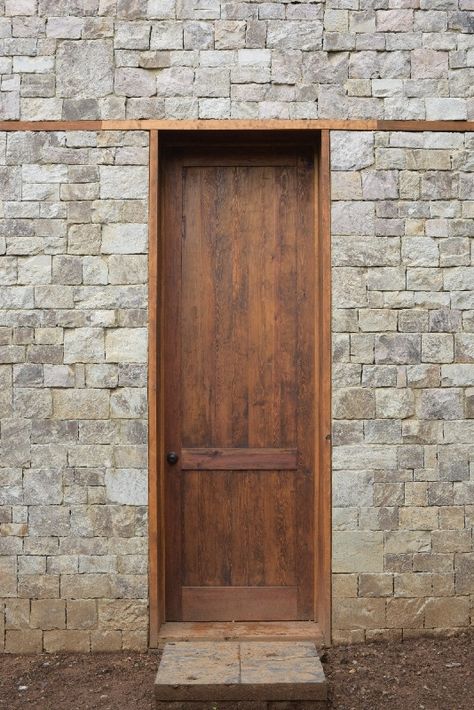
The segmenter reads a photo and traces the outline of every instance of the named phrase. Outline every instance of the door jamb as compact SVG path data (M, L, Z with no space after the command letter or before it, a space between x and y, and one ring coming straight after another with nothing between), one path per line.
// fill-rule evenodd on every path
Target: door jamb
M315 371L317 375L317 389L316 396L319 406L316 414L315 461L319 463L320 476L315 477L315 545L314 549L315 561L315 616L318 628L326 644L331 642L331 381L331 290L330 247L330 130L307 130L308 137L319 137L319 146L315 158L315 178L314 233L317 239L315 284L319 284L316 317L318 327L315 332ZM148 414L149 434L148 439L149 547L149 646L155 649L158 645L160 628L165 620L164 563L164 525L163 400L162 393L163 373L160 331L162 322L162 295L160 235L161 227L159 173L159 130L151 130L149 149L149 241L148 286L149 306L148 329Z

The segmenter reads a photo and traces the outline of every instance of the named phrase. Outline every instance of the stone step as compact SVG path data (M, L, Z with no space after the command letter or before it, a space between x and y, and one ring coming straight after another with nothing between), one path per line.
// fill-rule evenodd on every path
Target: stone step
M319 710L327 707L327 682L314 642L225 642L171 642L165 644L155 683L156 710Z

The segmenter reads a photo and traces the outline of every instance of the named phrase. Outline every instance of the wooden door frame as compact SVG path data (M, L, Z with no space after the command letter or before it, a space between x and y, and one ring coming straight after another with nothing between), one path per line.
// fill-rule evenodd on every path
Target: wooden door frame
M309 128L301 132L308 142L318 143L315 149L314 233L317 238L315 281L317 285L315 317L315 366L317 388L316 397L319 404L316 414L315 461L318 465L319 475L315 476L314 543L315 596L314 615L318 632L327 645L331 639L331 437L331 274L330 241L330 135L329 129L317 130ZM149 187L149 251L148 274L149 313L148 324L149 339L148 350L148 415L149 435L148 439L149 541L149 644L153 649L159 645L161 626L165 620L165 583L164 495L163 398L163 361L161 343L162 314L161 310L163 281L160 277L161 267L160 233L161 229L160 200L160 140L165 134L157 130L150 130ZM261 126L255 121L255 132Z

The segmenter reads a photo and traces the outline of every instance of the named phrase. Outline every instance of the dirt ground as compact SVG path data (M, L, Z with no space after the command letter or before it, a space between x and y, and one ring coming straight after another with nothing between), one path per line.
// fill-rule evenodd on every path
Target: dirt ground
M474 633L443 639L418 639L401 643L378 643L329 649L323 654L322 659L330 684L330 708L341 710L471 710L474 706ZM66 654L27 656L0 656L0 710L97 710L153 710L153 683L159 656L155 653L143 654L131 653L127 654L98 654L92 655Z

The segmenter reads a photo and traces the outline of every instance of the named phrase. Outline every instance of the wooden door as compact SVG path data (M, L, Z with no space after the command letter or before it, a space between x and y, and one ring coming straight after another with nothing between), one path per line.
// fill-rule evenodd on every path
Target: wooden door
M164 160L162 202L164 412L165 497L165 573L166 619L170 621L305 620L313 618L314 553L315 401L315 308L314 155L306 147L241 151L221 148L198 150L169 148Z

